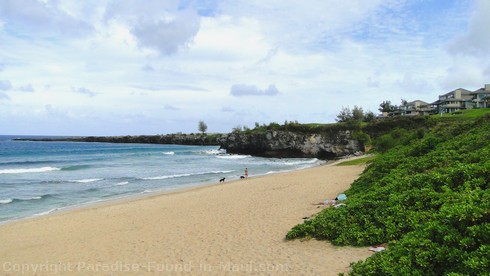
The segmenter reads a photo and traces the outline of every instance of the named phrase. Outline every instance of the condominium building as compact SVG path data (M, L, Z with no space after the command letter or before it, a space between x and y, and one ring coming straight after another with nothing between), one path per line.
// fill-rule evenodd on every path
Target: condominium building
M455 113L465 109L469 109L473 108L473 96L471 91L464 89L460 88L455 90L454 90L443 95L440 95L438 100L432 104L432 105L437 113Z
M395 106L395 110L389 112L385 112L379 117L402 116L427 115L445 113L457 113L467 109L480 108L490 108L490 84L485 84L483 88L478 89L474 91L466 90L468 89L459 88L442 95L441 94L436 102L429 103L419 100L409 102L405 101L399 106Z
M419 100L414 100L416 101L409 102L405 102L404 104L399 107L399 115L409 116L424 115L429 115L432 113L433 109L430 105L429 103Z
M486 108L490 107L490 84L485 84L485 86L484 87L479 89L472 92L473 96L473 103L475 108Z

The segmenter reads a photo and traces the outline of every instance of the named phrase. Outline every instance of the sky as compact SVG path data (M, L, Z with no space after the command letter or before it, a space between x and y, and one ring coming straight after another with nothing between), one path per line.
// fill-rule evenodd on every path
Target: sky
M301 123L333 123L342 107L358 107L378 113L379 104L386 100L398 105L402 99L434 102L438 96L458 88L476 90L490 82L490 0L480 0L200 0L0 0L0 135L136 135L198 132L198 121L205 121L209 132L230 132L233 128L274 122L297 121Z

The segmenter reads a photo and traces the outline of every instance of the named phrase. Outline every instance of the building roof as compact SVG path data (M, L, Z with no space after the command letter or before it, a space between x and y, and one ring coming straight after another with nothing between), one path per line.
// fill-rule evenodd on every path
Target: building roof
M490 92L490 90L486 90L485 88L481 88L479 89L474 91L470 94L489 94Z
M413 105L417 103L418 102L423 105L428 105L428 103L424 101L420 100L413 100L415 101L408 102L407 105Z
M445 94L439 95L442 96L446 96L452 94L454 94L456 91L461 90L462 93L466 94L470 94L472 92L466 89L460 88L457 89L453 90Z

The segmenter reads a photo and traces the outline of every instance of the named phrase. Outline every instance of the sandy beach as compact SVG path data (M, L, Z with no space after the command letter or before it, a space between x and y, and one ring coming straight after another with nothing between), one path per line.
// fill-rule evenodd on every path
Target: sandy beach
M238 274L309 275L336 275L349 270L349 263L368 258L372 253L366 248L336 247L324 241L285 241L284 236L294 226L322 209L312 204L335 196L348 188L363 170L365 166L337 166L330 164L298 171L257 177L241 180L175 192L110 202L0 225L0 274L5 275L33 274L40 275L98 274L102 275L141 274L159 275L163 274L214 275Z

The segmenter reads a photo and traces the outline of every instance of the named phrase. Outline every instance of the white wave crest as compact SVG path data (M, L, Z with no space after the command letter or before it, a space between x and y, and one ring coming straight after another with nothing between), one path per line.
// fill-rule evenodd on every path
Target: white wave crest
M19 198L18 200L26 201L33 200L38 200L42 199L42 196L33 196L35 197L25 198Z
M7 204L13 202L13 199L7 198L9 199L0 199L0 204Z
M56 171L61 170L61 168L53 167L42 167L38 168L30 168L12 169L8 169L0 170L0 174L11 174L30 173L39 173L43 172Z
M160 180L173 178L184 177L195 176L199 175L214 174L219 174L230 173L234 171L232 170L227 170L225 171L214 171L195 173L183 174L167 175L151 177L146 177L141 179L146 180Z
M160 180L164 179L175 178L182 177L191 176L191 174L177 174L175 175L169 175L159 176L151 177L147 177L141 178L144 180Z
M285 165L289 165L292 166L301 165L316 164L314 163L320 162L320 160L315 158L311 159L305 160L292 161L288 161L282 163Z
M234 171L235 170L228 170L226 171L215 171L209 172L213 174L217 174L230 173ZM202 173L205 174L207 173Z
M172 151L166 151L168 152L163 152L164 155L173 155L176 153Z
M99 181L103 179L98 178L94 178L92 179L87 179L73 180L69 180L69 182L80 183L89 183Z
M125 181L121 182L114 184L114 186L121 186L129 184L129 182L128 181Z
M242 159L249 158L252 156L248 155L218 155L215 157L222 159Z
M202 154L213 155L217 155L226 154L226 150L224 149L211 149L213 150L208 150L198 151L195 153Z
M23 198L25 197L11 199L11 198L4 199L0 199L0 204L7 204L11 203L15 201L26 201L35 200L39 200L43 198L42 196L35 196L33 197L29 197Z

